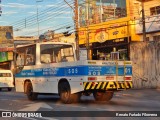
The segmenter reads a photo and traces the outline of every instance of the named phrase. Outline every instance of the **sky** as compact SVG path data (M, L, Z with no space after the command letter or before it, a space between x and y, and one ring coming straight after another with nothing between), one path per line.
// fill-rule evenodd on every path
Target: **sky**
M65 0L1 0L1 6L2 14L0 17L0 26L13 26L14 30L14 36L27 36L38 35L38 30L40 35L41 34L45 32L45 31L58 29L68 24L73 22L73 10L63 1ZM74 0L66 0L72 5L73 1ZM37 16L37 8L38 9L38 18ZM40 2L35 2L37 1L42 1ZM39 29L38 27L39 25Z

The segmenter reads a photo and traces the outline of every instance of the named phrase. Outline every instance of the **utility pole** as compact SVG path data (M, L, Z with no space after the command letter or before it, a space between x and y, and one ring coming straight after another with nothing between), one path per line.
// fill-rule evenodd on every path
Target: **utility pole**
M79 42L78 29L78 0L75 0L74 3L74 8L65 0L64 1L74 12L74 17L75 31L76 29L75 34L76 48L76 55L78 61L79 59Z
M74 9L75 17L75 21L74 19L75 25L75 30L76 28L75 34L76 46L76 50L77 60L79 60L79 38L78 31L79 33L78 28L78 0L75 0L75 11Z
M39 15L38 4L39 2L43 2L43 0L36 0L36 4L37 12L37 23L38 31L37 29L38 35L39 38Z
M141 1L142 9L142 17L143 31L143 41L146 42L146 29L145 22L145 18L144 5L145 0L143 0Z
M87 60L90 60L90 44L89 31L89 11L90 13L89 8L89 0L86 0L87 4L87 21L86 19L87 25L86 23L87 27L87 42L86 40L87 44Z
M88 26L89 23L87 23L87 60L90 60L90 43L89 32L90 32L88 28L89 24Z

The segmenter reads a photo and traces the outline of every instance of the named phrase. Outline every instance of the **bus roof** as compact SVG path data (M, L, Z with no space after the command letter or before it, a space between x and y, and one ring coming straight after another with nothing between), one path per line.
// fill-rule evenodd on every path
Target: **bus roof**
M32 45L41 44L58 44L69 45L73 45L73 43L69 43L61 42L39 42L41 43L36 43L24 45L17 45L17 47L23 47Z

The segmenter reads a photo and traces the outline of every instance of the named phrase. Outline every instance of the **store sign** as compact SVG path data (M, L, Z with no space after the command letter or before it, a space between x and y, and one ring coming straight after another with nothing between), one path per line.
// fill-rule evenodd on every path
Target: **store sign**
M150 33L149 32L159 31L160 29L160 15L155 15L157 16L152 16L146 17L145 21L146 25L145 23L146 28L146 32ZM143 27L142 20L137 20L136 23L136 33L139 34L143 33Z
M8 60L8 57L7 52L0 52L0 62L4 62Z
M6 44L8 43L4 44L0 44L0 52L2 52L13 51L14 49L14 44L8 44L10 43Z
M115 39L114 42L124 42L124 38L120 39Z
M113 35L117 35L119 32L120 31L115 31L114 30Z
M101 43L106 41L107 38L108 40L108 33L104 31L100 31L96 33L95 36L95 41L97 41Z
M8 52L8 60L13 60L13 52Z
M13 60L13 52L0 52L0 62L10 61Z
M104 23L103 28L99 28L101 27L97 25L98 26L92 26L88 28L90 32L89 33L89 42L91 43L98 42L102 43L108 40L112 40L117 39L128 37L128 27L126 22L119 23L119 24L117 22L119 21L115 20L115 23L117 23L117 24L109 24L105 25ZM88 36L87 29L81 28L83 29L80 29L81 34L79 34L79 40L80 44L85 44L85 42L88 38ZM124 20L126 20L125 18Z

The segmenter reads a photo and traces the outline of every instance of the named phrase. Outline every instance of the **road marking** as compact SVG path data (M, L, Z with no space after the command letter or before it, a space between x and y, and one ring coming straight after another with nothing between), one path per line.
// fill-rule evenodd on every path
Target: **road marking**
M133 96L130 94L121 94L124 96Z
M109 109L97 108L96 107L97 110L104 111L109 111Z
M28 119L32 120L36 120L38 119L32 118L25 118Z
M54 118L48 117L42 117L43 120L59 120Z
M0 109L0 111L12 111L12 110Z
M47 117L41 117L43 118L38 118L39 119L46 120L58 120L58 119ZM38 119L37 118L26 118L32 120L36 120Z
M36 111L41 108L54 109L52 107L47 104L43 102L39 102L41 103L36 103L25 105L27 106L29 106L19 110L17 111Z
M84 109L88 109L90 107L84 107L76 105L75 106L73 105L68 105L69 107L75 107ZM99 108L95 108L94 110L101 111L108 111L108 109ZM67 105L59 104L53 104L59 106L66 107ZM89 109L89 111L90 111L90 110Z
M69 105L68 106L72 107L76 107L83 108L85 109L89 107L82 107L77 105L73 106L74 105ZM65 107L68 105L59 104L53 104L59 106L64 106Z
M11 101L18 102L23 100L13 100Z
M8 99L0 99L1 100L10 100Z

